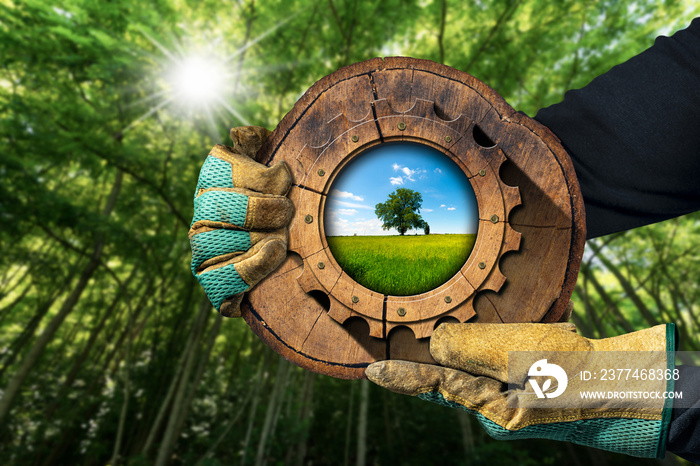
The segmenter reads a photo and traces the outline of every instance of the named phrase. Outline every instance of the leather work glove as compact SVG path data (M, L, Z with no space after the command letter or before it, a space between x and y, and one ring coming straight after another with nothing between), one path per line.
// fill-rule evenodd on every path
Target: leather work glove
M243 294L280 265L286 256L287 244L287 226L293 216L293 204L286 196L293 180L290 172L284 161L268 168L252 159L271 133L265 128L250 126L231 129L232 147L217 145L212 149L201 169L194 199L194 215L189 232L192 255L191 269L193 274L201 284L214 307L223 315L229 317L239 317Z
M394 360L380 361L367 366L366 375L371 381L394 392L411 395L446 406L460 408L474 415L490 436L503 440L538 438L565 441L635 456L662 458L665 454L672 401L663 396L650 398L583 400L582 392L626 393L626 397L635 397L631 394L673 392L673 384L678 372L674 365L675 325L668 324L612 338L591 340L575 334L573 324L458 324L444 323L433 333L430 343L431 355L441 366ZM636 373L615 370L626 365L645 369ZM538 360L545 353L549 358Z

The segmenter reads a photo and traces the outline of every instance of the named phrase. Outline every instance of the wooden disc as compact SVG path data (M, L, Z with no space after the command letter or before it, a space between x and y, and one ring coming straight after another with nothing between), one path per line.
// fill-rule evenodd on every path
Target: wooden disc
M429 336L441 322L556 322L564 315L580 266L585 238L583 203L572 163L555 135L536 121L514 111L496 92L470 75L430 61L396 57L370 60L340 69L312 86L280 123L256 157L268 166L284 160L293 172L294 185L289 195L296 209L290 228L288 257L284 263L250 292L242 307L243 318L268 346L303 368L340 378L362 378L367 364L387 358L433 363L428 350ZM323 223L325 200L337 175L347 163L369 148L392 141L407 141L431 146L451 158L468 177L477 198L479 226L474 249L461 270L439 288L414 296L385 296L361 286L342 270L329 251Z

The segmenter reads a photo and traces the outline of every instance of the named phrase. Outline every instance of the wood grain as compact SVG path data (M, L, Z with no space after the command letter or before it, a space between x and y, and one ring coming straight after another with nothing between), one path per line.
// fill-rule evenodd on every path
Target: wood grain
M433 363L428 350L429 335L443 321L518 322L556 322L565 311L578 274L585 237L583 203L571 161L556 137L546 127L515 111L491 88L466 73L429 61L396 57L356 63L321 79L305 93L272 134L258 154L258 160L268 165L284 160L292 170L295 185L289 195L296 209L290 228L289 255L281 267L252 290L243 306L243 316L256 334L280 354L304 368L336 377L361 378L368 363L383 359L403 359ZM323 222L325 199L343 166L369 148L392 141L409 141L433 147L452 159L460 167L474 188L479 212L479 228L474 249L459 273L438 288L415 296L385 296L361 286L343 272L328 249Z

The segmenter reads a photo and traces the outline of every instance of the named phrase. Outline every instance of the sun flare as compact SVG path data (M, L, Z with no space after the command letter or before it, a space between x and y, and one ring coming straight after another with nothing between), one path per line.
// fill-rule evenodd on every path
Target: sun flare
M226 76L227 72L221 64L212 58L196 56L188 56L174 63L168 79L176 101L180 101L185 104L193 106L200 106L209 104L219 99L225 90Z

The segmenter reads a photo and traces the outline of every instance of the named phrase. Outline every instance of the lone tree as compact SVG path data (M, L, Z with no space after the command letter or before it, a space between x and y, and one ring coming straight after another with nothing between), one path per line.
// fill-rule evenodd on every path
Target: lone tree
M379 219L383 222L382 229L387 230L394 227L402 236L410 229L416 229L423 228L427 224L422 218L418 212L422 204L422 197L420 193L406 188L399 188L389 195L386 202L375 205L375 213Z

